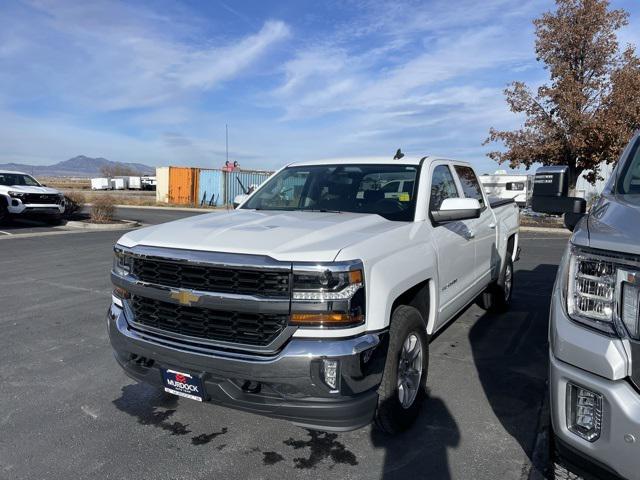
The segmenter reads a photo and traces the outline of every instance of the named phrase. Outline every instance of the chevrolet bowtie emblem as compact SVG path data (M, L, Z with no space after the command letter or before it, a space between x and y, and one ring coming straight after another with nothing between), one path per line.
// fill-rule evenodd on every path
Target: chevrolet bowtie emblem
M170 295L171 298L178 301L182 305L189 306L193 303L197 303L200 298L200 296L190 292L186 291L172 291Z

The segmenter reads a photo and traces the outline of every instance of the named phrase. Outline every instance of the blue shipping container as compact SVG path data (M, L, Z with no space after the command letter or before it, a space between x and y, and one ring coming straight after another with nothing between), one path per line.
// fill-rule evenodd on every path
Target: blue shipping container
M226 188L223 196L228 204L232 203L235 197L245 193L240 185L240 181L245 189L249 189L251 185L259 186L272 175L268 172L252 171L235 171L233 172L225 172L226 180Z
M198 204L201 205L204 197L204 206L221 206L225 204L224 191L225 182L224 173L220 170L207 170L201 169L199 179L199 187Z

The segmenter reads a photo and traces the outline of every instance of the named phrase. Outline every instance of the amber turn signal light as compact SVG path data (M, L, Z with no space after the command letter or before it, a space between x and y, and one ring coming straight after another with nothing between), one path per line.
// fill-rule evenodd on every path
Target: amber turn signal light
M127 299L131 298L131 296L129 292L124 289L119 287L115 287L113 291L113 295L121 299Z
M337 326L354 325L362 323L364 319L363 315L353 315L346 313L341 313L329 312L327 313L293 313L291 316L291 324L303 326Z

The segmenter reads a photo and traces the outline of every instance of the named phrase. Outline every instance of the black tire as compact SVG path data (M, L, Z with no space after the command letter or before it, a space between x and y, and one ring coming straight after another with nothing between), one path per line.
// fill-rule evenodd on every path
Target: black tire
M7 223L8 219L8 210L6 200L2 197L0 197L0 225Z
M480 298L480 305L485 309L494 313L503 313L509 310L513 293L514 279L514 273L513 264L510 252L508 257L499 279L488 287L487 291L482 294Z
M408 429L416 420L426 396L426 385L428 369L428 351L429 345L426 332L425 324L420 313L416 308L402 305L396 308L392 315L389 337L389 346L382 381L378 391L379 397L374 419L377 427L387 434L394 434ZM420 341L422 368L421 375L417 387L417 393L409 406L403 406L400 400L398 383L400 359L404 343L413 335Z

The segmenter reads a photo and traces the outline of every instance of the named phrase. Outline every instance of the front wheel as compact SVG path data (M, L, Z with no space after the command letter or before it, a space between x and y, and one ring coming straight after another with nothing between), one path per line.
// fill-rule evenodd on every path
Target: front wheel
M426 395L426 384L428 368L428 351L429 347L426 333L425 324L419 311L411 306L399 306L393 313L391 322L389 344L383 377L378 391L379 395L375 418L375 422L378 428L387 433L394 434L407 429L415 422Z
M5 224L8 218L8 208L6 204L6 203L2 197L0 197L0 225Z

